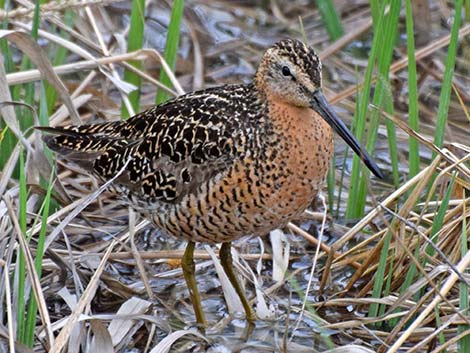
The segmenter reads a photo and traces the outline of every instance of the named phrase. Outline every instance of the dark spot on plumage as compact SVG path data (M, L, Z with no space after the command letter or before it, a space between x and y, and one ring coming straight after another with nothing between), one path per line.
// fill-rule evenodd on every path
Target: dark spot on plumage
M168 182L167 180L167 185L173 189L176 189L177 183L177 181L174 175L172 175L167 178Z
M170 125L167 131L167 135L170 136L175 137L178 133L180 128L178 124L174 123L175 124Z
M180 104L179 109L179 115L184 116L188 116L192 113L193 109L192 107L188 105L183 103L184 104Z
M207 138L207 129L203 127L197 127L196 129L195 136L196 140L201 142L205 142Z
M249 182L247 184L247 190L249 195L253 195L252 185L253 183L251 179L249 179Z
M163 154L171 157L173 154L173 150L172 141L169 139L164 139L161 144L160 147L160 152Z
M219 139L219 134L217 130L213 129L209 129L208 136L209 141L217 141L218 137Z
M188 169L184 168L183 170L182 168L181 175L182 181L185 183L190 183L192 179L190 172L189 173Z
M153 185L150 185L150 183L144 183L143 182L142 187L144 194L149 195L151 195L153 193L154 189Z
M139 145L137 149L137 153L141 156L145 156L148 152L152 151L152 146L153 148L152 141L149 139L144 139Z
M129 168L129 177L132 182L135 182L139 180L142 175L142 172L138 166L138 164L136 160L132 160L134 161L130 162L131 168Z
M162 108L166 108L164 110L166 116L171 117L177 117L181 115L181 106L178 104L171 104L171 102L167 102Z
M180 139L180 140L176 142L175 152L179 153L182 156L186 155L188 151L188 142L184 139Z
M212 157L217 158L221 156L221 152L217 146L216 145L212 147L211 147L209 151L209 155Z
M162 171L158 170L153 174L154 178L155 176L156 184L160 185L164 183L165 177Z
M222 121L222 119L218 116L217 112L218 108L214 105L212 108L213 110L213 114L211 120L211 121L213 125L217 125L221 123Z
M154 190L155 192L155 197L159 199L163 198L164 197L164 193L163 189L158 188Z
M176 151L171 155L170 160L175 163L178 163L183 159L181 154L177 151Z
M224 154L229 155L233 154L234 156L235 149L233 149L233 140L228 138L226 139L224 138L225 141L223 143L221 148L221 152Z
M148 125L147 120L143 119L135 119L133 123L133 130L136 131L144 131L146 130ZM127 129L127 131L123 131L124 133L124 135L129 135L131 131L130 129Z
M202 143L195 148L191 154L191 161L196 164L202 164L204 161L204 152L202 147Z
M236 203L238 203L240 201L238 197L236 189L232 189L232 200Z
M189 142L192 142L194 137L194 124L193 126L192 124L183 130L182 138L185 140Z

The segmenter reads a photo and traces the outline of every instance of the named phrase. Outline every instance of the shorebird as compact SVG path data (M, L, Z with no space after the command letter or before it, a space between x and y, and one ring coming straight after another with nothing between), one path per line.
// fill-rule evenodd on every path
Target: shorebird
M153 107L126 120L96 124L39 129L52 134L42 137L49 148L105 181L117 176L112 185L122 198L166 233L184 239L188 242L182 261L182 268L199 326L207 327L194 275L195 269L193 258L195 242L214 244L221 243L220 260L243 305L248 323L253 324L257 318L238 281L232 264L231 241L247 235L262 235L282 226L299 216L312 202L323 185L334 149L333 131L337 132L377 177L384 178L380 169L336 114L322 93L322 64L314 50L297 40L285 39L275 44L265 52L252 82L248 84L225 85L186 94Z

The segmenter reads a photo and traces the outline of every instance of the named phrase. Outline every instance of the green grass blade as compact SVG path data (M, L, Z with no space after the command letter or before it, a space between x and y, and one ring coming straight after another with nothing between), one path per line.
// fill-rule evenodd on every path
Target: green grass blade
M436 235L443 225L445 216L448 211L449 204L452 194L456 178L456 174L454 173L452 178L448 186L437 213L433 220L431 229L430 238L435 244L438 241ZM429 244L426 249L426 253L431 257L435 254L435 249ZM424 267L427 262L425 257L423 267Z
M175 0L173 4L166 42L165 51L164 57L171 69L174 70L176 63L177 53L179 42L180 29L184 6L184 0ZM159 104L167 100L169 95L163 90L159 89L157 93L156 99L156 103ZM170 86L171 82L164 70L162 68L160 75L160 81L165 85Z
M341 171L341 176L338 187L338 197L336 203L335 218L339 218L341 206L343 204L342 200L343 188L348 192L352 186L346 189L346 187L344 185L344 181L347 161L348 161L350 157L350 151L347 147L344 151L343 163L340 169ZM358 85L359 80L357 79L356 89L355 104L355 112L359 111L360 96L359 98L359 83ZM356 71L356 78L360 77L356 69ZM347 197L349 197L349 193L347 193ZM354 120L353 123L354 126Z
M39 212L42 217L42 222L38 240L35 261L35 268L39 279L41 278L42 268L42 263L47 226L47 217L48 217L51 204L51 195L54 183L52 182L55 175L53 170L47 183L47 184L41 179L41 184L47 191ZM23 342L27 346L32 348L34 344L37 310L37 303L33 292L30 290L25 323ZM49 116L48 109L47 95L44 81L40 86L41 90L39 104L39 120L41 125L47 125ZM45 151L46 155L51 152L49 150ZM28 242L32 234L28 234ZM28 229L34 229L35 223L34 225Z
M357 138L360 142L366 127L366 118L368 113L369 101L369 95L371 90L372 74L375 62L377 60L379 79L375 88L373 102L375 106L382 107L388 112L393 114L391 99L388 78L395 40L397 33L397 27L401 5L401 1L391 1L389 13L385 17L385 5L388 3L384 1L381 8L380 17L374 29L374 38L369 60L365 75L363 92L360 100L359 109L357 112L354 126ZM367 192L367 183L370 173L367 169L363 167L362 162L356 154L353 158L353 164L351 176L351 186L348 198L346 214L346 218L357 218L362 216L364 212ZM367 125L367 143L366 148L371 154L374 149L377 137L379 114L375 109L370 115ZM389 134L389 146L392 150L396 150L396 145L393 125L387 125L387 130ZM398 160L391 153L392 167L398 172Z
M3 170L4 166L7 162L12 152L16 145L16 138L12 132L8 129L7 125L0 116L0 151L3 151L0 154L0 170ZM4 65L6 73L10 73L14 72L15 68L15 64L13 60L11 49L6 39L0 39L0 50L2 54L2 58L4 61ZM6 11L10 8L10 3L4 0L0 0L0 7ZM8 29L8 18L5 18L1 24L1 29Z
M400 288L400 294L403 295L414 282L416 279L417 271L417 267L414 261L410 261L410 265L408 270L406 273L405 279L403 283ZM416 259L419 259L420 254L421 246L420 242L416 242L415 248L412 256ZM399 317L393 318L389 320L389 326L394 327L399 321ZM403 309L396 309L393 313L398 313L403 311Z
M35 0L35 6L33 16L33 20L31 34L32 38L37 41L40 22L40 7L41 1L39 0ZM33 125L33 115L29 109L20 109L21 113L19 118L20 126L22 127L23 131L29 128ZM24 101L31 106L35 106L35 92L34 83L28 83L24 85L25 93ZM25 56L23 57L24 63L24 70L28 70L32 68L30 59Z
M401 1L391 1L390 11L383 21L384 25L383 30L383 40L386 44L382 46L381 50L377 58L378 72L379 78L374 92L373 105L381 107L387 112L392 115L394 114L393 103L393 98L389 81L389 71L391 63L398 30L398 24L401 8ZM398 165L398 150L396 140L396 133L394 124L387 119L385 122L387 130L387 138L394 185L398 187L399 182ZM374 150L378 136L379 118L379 111L373 110L370 115L370 120L368 126L367 142L366 147L371 154ZM359 207L364 211L367 194L367 183L370 176L370 172L367 168L363 168L364 172L360 182L359 194L361 203Z
M461 10L463 5L462 0L455 0L455 13L453 17L454 21L452 26L451 35L445 67L443 82L441 89L435 134L434 139L434 143L439 147L443 147L445 129L447 122L447 117L452 89L452 81L454 70L458 44L458 36L461 20ZM433 155L435 158L435 151Z
M465 15L465 22L470 22L470 0L466 0L464 1Z
M16 145L17 141L15 135L8 128L7 124L0 118L0 129L1 133L0 142L0 151L2 151L0 154L0 170L4 170L3 169L9 158Z
M386 118L385 123L387 131L387 140L389 149L390 161L392 169L392 178L393 184L397 189L400 183L399 168L399 162L398 157L399 153L396 134L396 128L394 124L391 120L387 119ZM390 87L387 83L387 87L385 99L385 110L390 114L394 115L393 99L393 95ZM375 141L377 138L377 134L375 134ZM371 149L373 150L373 146Z
M40 6L42 2L41 0L36 0L35 2L35 6L33 16L33 23L32 28L31 35L37 42L39 29L40 19Z
M388 264L387 262L388 269L388 273L385 284L385 288L382 291L382 297L386 297L386 296L390 295L394 268L394 264L395 256L393 255L391 256L391 260ZM384 315L388 307L388 306L384 305L380 305L378 313L380 316Z
M406 14L407 51L408 53L408 79L409 117L409 124L412 129L417 132L419 131L419 117L418 110L419 104L418 97L417 74L415 55L414 30L411 0L405 0ZM419 144L417 140L410 136L409 139L409 178L411 178L419 172L420 159L419 154Z
M444 197L442 199L437 213L433 219L429 239L434 245L428 243L425 249L427 256L423 256L421 263L421 267L424 268L429 261L428 259L432 258L436 254L435 245L437 242L437 234L442 227L444 223L444 219L448 211L449 203L453 190L456 178L456 173L454 173L445 193ZM425 288L421 288L419 292L415 296L415 300L419 300L420 297L424 294Z
M15 86L12 90L12 101L22 101L31 106L35 105L34 100L35 96L34 83L27 83L29 84ZM2 151L0 159L1 167L5 164L17 142L16 138L12 134L7 132L4 141L2 141ZM18 121L20 126L23 131L29 128L33 125L33 117L31 111L28 109L19 108L21 109L16 109ZM35 4L31 34L32 37L37 41L40 21L40 1L36 0ZM23 56L19 71L25 71L32 68L31 62L28 57ZM13 175L15 178L19 176L16 170ZM23 90L25 92L23 97L22 94Z
M25 293L26 265L24 255L20 248L18 248L19 257L17 270L18 286L17 315L17 337L20 342L24 342L25 306L26 306ZM22 234L18 234L19 237L22 236L26 237L27 219L27 190L24 157L24 151L20 150L19 177L20 188L19 199L19 223Z
M13 72L15 68L15 64L13 59L11 50L6 39L0 39L0 47L4 62L5 69L7 73ZM6 14L11 8L11 1L0 0L0 8L4 10ZM1 22L1 28L7 30L9 25L8 16Z
M361 141L365 131L366 122L366 118L369 102L369 98L371 90L372 77L378 50L378 43L379 39L377 35L374 35L372 47L369 56L368 64L364 76L362 93L359 99L358 107L355 114L352 126L352 129L358 141ZM346 212L345 217L350 219L356 217L362 213L362 211L356 209L359 196L358 193L358 185L357 181L359 180L361 167L359 156L354 155L352 159L351 183L348 196ZM383 14L385 9L385 2L384 2L381 13Z
M144 36L145 14L145 0L133 0L132 3L131 18L128 42L127 47L127 52L132 52L141 49L143 45ZM138 88L131 92L128 97L134 111L135 112L139 112L140 100L140 88L142 84L142 80L140 76L133 72L126 69L124 72L124 80L132 84ZM130 116L130 113L124 103L121 108L123 117L126 118ZM130 64L138 69L142 66L140 61L131 61Z
M464 283L461 282L459 285L459 307L460 311L464 316L468 316L470 303L469 296L470 295L468 286ZM467 234L467 228L466 217L462 217L461 249L461 256L464 257L468 251L468 238L470 234ZM459 343L458 352L460 353L470 352L470 336L466 335L467 336L462 337ZM463 332L470 329L470 325L463 324L458 326L459 333ZM466 204L463 202L463 207L462 214L467 214L466 208ZM464 190L464 199L466 199L465 192Z
M323 22L329 35L331 41L334 41L341 37L344 33L344 30L334 4L332 0L315 0L320 13Z
M382 290L385 283L384 278L387 266L387 261L392 234L390 230L385 237L381 253L377 270L375 276L373 289L372 296L374 298L382 298ZM380 307L378 303L372 303L369 308L368 317L378 317Z
M382 16L383 12L384 9L382 8L384 1L371 0L370 3L371 16L373 21L373 26L375 27Z
M47 230L47 221L49 214L52 190L53 189L55 172L52 170L47 189L45 198L41 207L42 211L41 217L42 221L38 241L35 260L35 268L39 279L41 278L42 270L42 263ZM34 344L34 332L36 325L37 303L34 295L31 292L30 301L29 300L25 329L25 337L24 342L28 347L32 348Z
M435 319L436 323L436 327L442 327L442 322L440 313L439 306L435 306L434 309ZM446 341L443 330L441 330L438 335L438 339L441 346L445 344ZM446 352L445 349L444 352Z

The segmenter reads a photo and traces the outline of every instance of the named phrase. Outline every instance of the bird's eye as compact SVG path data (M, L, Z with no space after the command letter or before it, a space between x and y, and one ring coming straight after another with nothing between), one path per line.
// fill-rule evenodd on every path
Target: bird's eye
M282 74L285 76L290 76L291 74L290 70L287 66L283 66L282 69Z

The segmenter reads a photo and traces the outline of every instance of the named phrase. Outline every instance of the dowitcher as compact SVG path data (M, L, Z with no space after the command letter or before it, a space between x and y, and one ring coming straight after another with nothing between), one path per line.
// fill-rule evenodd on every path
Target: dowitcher
M246 235L262 235L285 224L300 215L311 203L323 184L333 152L333 130L337 132L377 177L382 178L380 169L336 114L322 93L322 69L320 59L313 50L297 40L286 39L275 44L264 53L252 83L220 86L186 94L149 109L125 121L117 121L91 125L71 126L42 129L54 135L44 136L44 141L52 149L103 180L109 180L121 172L112 185L128 203L147 217L164 232L189 241L182 259L182 267L198 323L205 328L206 323L194 276L195 269L193 258L195 242L222 243L219 254L222 265L241 300L249 323L253 323L256 318L238 281L232 265L231 241Z

